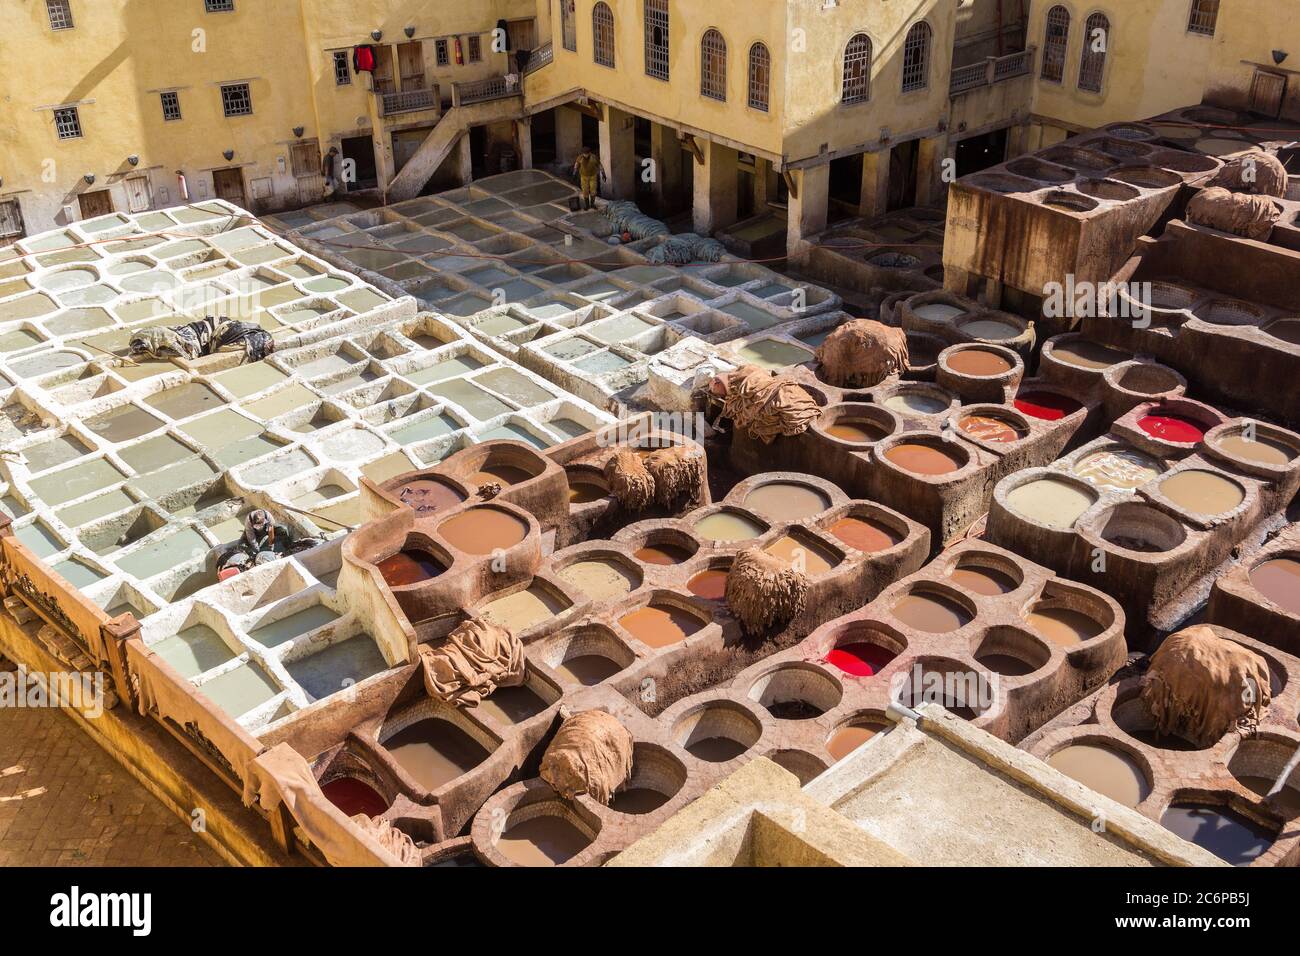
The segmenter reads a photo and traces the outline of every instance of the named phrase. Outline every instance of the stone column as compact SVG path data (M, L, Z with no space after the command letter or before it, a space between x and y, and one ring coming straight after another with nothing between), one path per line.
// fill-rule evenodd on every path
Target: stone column
M946 186L941 180L943 161L948 155L948 138L946 134L941 134L923 139L918 144L916 201L918 206L933 205L944 193Z
M515 127L519 164L520 169L531 169L533 165L533 156L531 136L531 119L527 117L515 121Z
M876 151L866 152L862 155L862 166L859 207L858 212L861 217L872 218L882 215L888 211L890 156L890 148L885 148Z
M791 257L797 256L804 240L826 229L828 212L830 167L829 162L794 171L794 187L788 201L787 251Z
M555 107L554 114L557 162L571 167L576 158L582 142L582 114L576 110L565 106Z
M599 125L599 149L600 159L607 176L607 181L601 192L607 198L634 199L636 177L640 171L635 159L635 124L633 115L606 105L603 118Z
M473 171L471 138L470 131L466 130L460 138L454 148L454 154L456 163L457 177L460 185L466 185L473 181Z
M678 198L682 189L683 163L694 159L682 150L675 129L653 121L651 127L651 157L653 161L655 178L653 188L660 215L664 215L666 210L678 208L680 202Z
M734 223L737 218L738 177L735 150L722 144L696 138L704 154L704 164L695 166L694 177L694 199L693 210L694 230L701 235L709 235Z

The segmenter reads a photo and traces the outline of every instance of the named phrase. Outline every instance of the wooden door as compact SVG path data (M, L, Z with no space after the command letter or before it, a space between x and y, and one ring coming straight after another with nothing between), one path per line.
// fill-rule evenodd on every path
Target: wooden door
M376 45L376 61L373 76L373 89L379 93L393 93L397 89L394 77L394 60L391 45Z
M26 234L18 199L10 200L0 201L0 244L12 242Z
M1280 115L1287 85L1287 76L1261 70L1256 70L1254 76L1250 93L1250 110L1261 115L1275 118Z
M83 193L78 197L82 219L89 219L108 214L113 212L113 205L111 195L108 190L98 190L90 192Z
M242 207L246 204L242 169L238 167L233 167L213 171L214 190L218 198L225 200L235 205Z
M125 183L128 199L128 211L135 213L146 211L153 206L151 187L148 177L144 176L126 178Z
M400 89L404 91L421 90L425 88L425 72L423 56L423 46L421 42L415 41L398 45L397 49L400 78Z
M507 22L507 26L509 37L509 45L511 50L533 50L537 45L536 21L533 17L528 19L511 20Z

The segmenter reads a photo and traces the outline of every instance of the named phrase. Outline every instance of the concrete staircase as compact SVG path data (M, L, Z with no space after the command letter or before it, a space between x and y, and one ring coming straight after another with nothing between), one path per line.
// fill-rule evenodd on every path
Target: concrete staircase
M390 183L387 191L389 203L414 198L421 190L472 127L489 123L518 119L523 116L523 99L521 94L515 93L509 96L455 106L445 112L417 150Z

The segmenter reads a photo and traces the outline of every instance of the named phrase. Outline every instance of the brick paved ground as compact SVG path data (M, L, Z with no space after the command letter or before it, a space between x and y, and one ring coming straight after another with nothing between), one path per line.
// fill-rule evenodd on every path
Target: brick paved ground
M165 807L58 709L0 707L0 865L133 866L218 866L224 863L184 822Z

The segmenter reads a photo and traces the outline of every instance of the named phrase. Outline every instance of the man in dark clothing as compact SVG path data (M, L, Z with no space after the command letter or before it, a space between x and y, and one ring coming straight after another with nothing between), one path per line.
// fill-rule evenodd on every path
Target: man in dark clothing
M322 168L322 175L325 181L325 195L332 195L336 190L338 181L339 151L337 147L331 146L323 159Z

